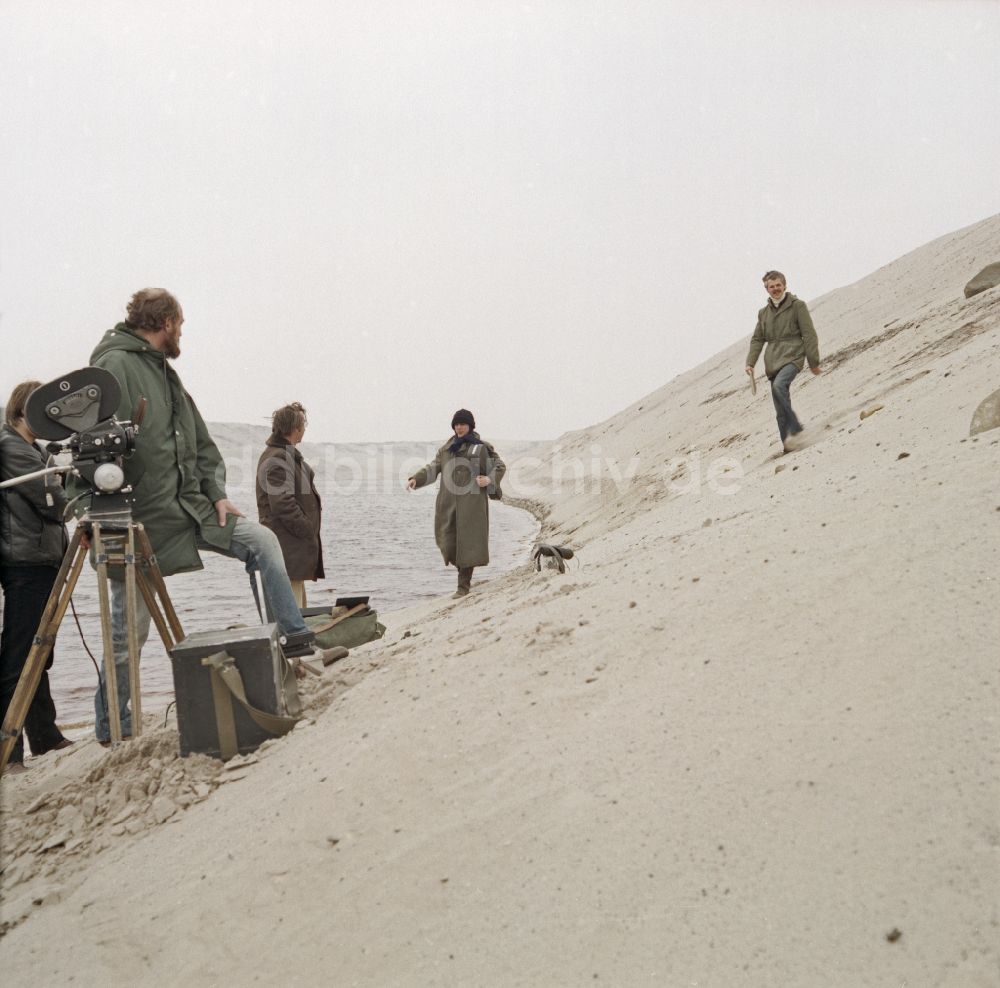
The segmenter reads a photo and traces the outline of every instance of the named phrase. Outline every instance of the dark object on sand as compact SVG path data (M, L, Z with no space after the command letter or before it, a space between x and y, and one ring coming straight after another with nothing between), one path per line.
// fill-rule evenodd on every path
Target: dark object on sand
M325 650L322 661L324 666L332 665L335 662L347 657L349 654L349 650L341 646L338 646Z
M561 573L566 573L565 561L574 558L574 551L566 546L556 546L545 543L537 543L533 551L532 556L536 570L540 572L542 567L542 557L547 557Z

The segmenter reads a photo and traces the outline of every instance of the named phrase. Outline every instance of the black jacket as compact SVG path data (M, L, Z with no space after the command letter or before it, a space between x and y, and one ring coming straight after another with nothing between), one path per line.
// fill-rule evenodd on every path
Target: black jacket
M57 567L61 564L66 545L65 529L61 519L67 499L56 475L39 478L0 491L0 565L48 565ZM35 445L28 442L5 423L0 429L0 480L5 481L46 467L45 454Z

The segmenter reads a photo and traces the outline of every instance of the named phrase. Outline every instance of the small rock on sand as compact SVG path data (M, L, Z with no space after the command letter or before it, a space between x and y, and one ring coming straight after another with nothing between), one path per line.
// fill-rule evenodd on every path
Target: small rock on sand
M969 298L1000 284L1000 260L985 267L971 280L967 283L964 289L965 298Z
M51 850L64 844L73 836L69 830L61 830L49 837L42 845L41 849L43 852Z
M161 795L156 797L153 801L152 806L152 813L155 820L158 824L162 824L172 816L178 809L177 805L169 798Z
M984 399L977 408L973 416L970 426L969 435L971 436L1000 427L1000 388Z

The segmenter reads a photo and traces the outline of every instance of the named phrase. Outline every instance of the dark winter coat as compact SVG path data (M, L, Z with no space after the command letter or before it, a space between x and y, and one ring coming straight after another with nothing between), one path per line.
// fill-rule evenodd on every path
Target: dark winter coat
M282 437L271 435L258 463L256 482L256 498L260 523L275 532L281 546L289 578L293 580L316 580L324 577L321 531L321 500L314 481L314 472L296 447L287 443Z
M802 372L806 358L812 368L820 367L820 360L818 340L806 303L787 292L781 304L776 309L769 301L760 311L745 365L753 368L766 342L767 348L764 353L766 376L772 380L785 364L794 363Z
M456 437L451 436L438 451L434 460L412 475L418 488L432 483L440 477L441 481L436 500L434 529L436 542L446 565L452 564L459 568L483 566L489 564L489 500L485 489L478 486L475 478L485 472L485 456L491 457L495 465L492 478L497 485L502 480L506 467L491 444L470 433L472 441L463 445L456 454L449 450Z
M91 364L112 371L123 391L116 415L121 420L130 420L141 396L148 400L145 415L138 433L134 454L124 461L125 481L135 487L133 517L144 525L164 576L203 568L197 547L199 539L220 550L229 550L236 516L228 515L225 527L219 527L214 503L227 497L225 464L195 404L163 354L123 324L119 324L107 332L91 356Z
M67 499L55 474L45 478L38 478L0 491L0 564L5 566L32 565L60 566L66 546L66 537L61 518ZM46 458L38 446L26 440L10 426L4 424L0 429L0 480L4 481L46 468Z

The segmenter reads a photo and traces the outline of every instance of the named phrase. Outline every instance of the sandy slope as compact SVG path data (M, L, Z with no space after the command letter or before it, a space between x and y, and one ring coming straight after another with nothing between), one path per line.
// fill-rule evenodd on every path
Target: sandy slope
M1000 979L1000 786L997 763L1000 506L1000 430L965 439L975 405L999 385L1000 291L964 300L961 286L1000 251L1000 216L926 246L812 305L827 373L796 384L796 407L816 442L779 462L767 387L752 399L742 371L745 340L606 422L566 437L544 462L519 466L511 483L546 516L547 533L580 549L568 575L519 569L457 605L449 601L406 613L383 642L355 652L313 699L313 720L234 770L204 760L172 761L173 735L165 729L109 755L91 744L3 783L5 934L0 959L10 983L74 984L527 985L996 985ZM574 457L600 466L603 480L573 481Z

